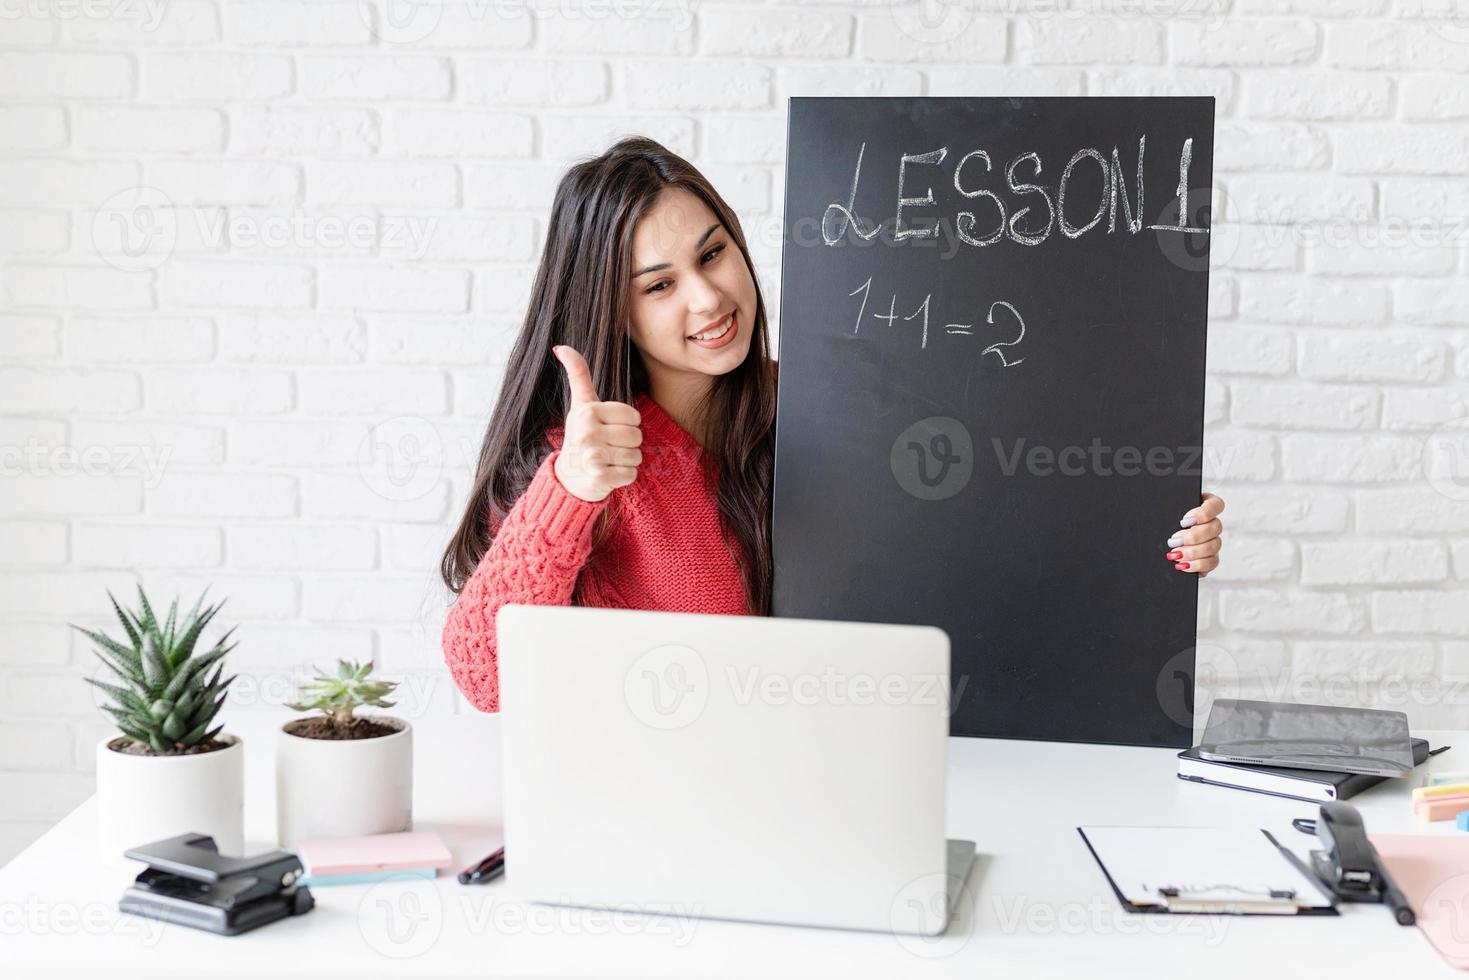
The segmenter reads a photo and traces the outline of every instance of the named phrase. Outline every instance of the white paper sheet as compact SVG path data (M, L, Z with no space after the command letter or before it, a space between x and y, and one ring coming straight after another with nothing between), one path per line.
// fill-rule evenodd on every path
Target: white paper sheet
M1082 827L1082 831L1102 866L1128 902L1138 905L1167 905L1157 889L1169 887L1180 889L1180 899L1244 903L1271 900L1270 890L1291 890L1296 904L1310 908L1324 908L1334 904L1317 880L1297 869L1259 829L1171 827Z

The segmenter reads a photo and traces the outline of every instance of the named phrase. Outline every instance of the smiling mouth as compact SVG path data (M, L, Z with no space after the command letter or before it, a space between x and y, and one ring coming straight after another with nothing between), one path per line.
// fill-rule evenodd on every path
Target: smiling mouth
M695 335L690 335L688 339L695 340L712 340L720 338L733 327L735 312L731 311L720 321L720 325Z

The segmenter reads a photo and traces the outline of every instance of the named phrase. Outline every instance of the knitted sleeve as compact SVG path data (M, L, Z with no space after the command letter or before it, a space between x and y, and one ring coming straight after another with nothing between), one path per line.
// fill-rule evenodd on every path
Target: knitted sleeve
M442 651L456 685L478 709L488 712L499 711L495 615L505 604L570 605L578 575L590 556L593 523L611 498L588 502L567 491L553 472L559 448L542 461L529 485L504 517L492 542L450 609L442 635Z

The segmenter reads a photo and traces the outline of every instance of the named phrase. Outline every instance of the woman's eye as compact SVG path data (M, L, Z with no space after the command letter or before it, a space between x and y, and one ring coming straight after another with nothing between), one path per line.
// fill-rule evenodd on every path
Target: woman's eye
M702 256L702 261L706 263L710 261L725 249L725 245L721 244L712 248ZM671 285L670 281L666 280L662 280L645 289L645 293L655 293L665 291L667 286Z

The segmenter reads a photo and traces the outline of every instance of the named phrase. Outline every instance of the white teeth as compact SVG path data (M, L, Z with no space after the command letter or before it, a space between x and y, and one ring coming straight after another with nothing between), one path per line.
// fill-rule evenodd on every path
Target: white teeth
M700 340L709 340L716 339L723 336L732 326L733 322L733 313L726 317L724 328L695 335L691 339Z

